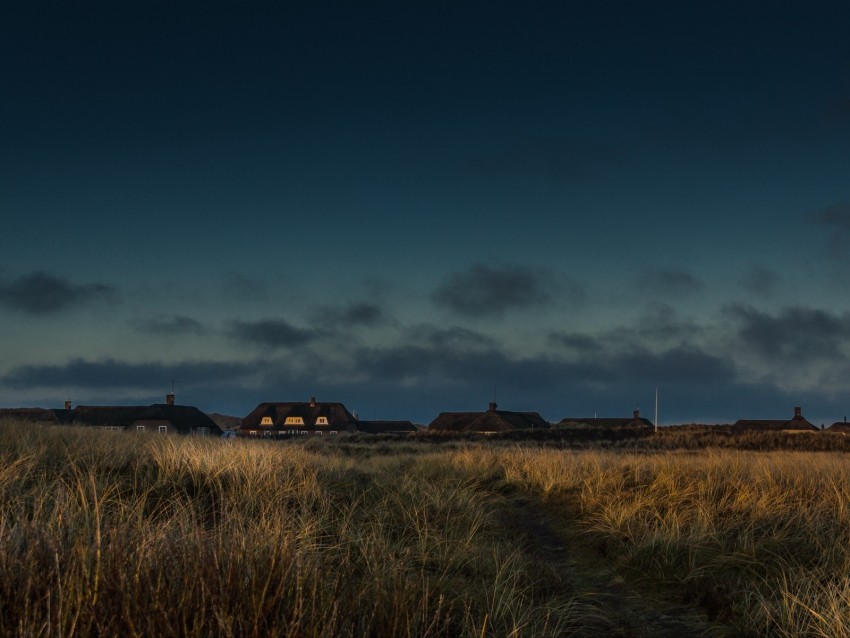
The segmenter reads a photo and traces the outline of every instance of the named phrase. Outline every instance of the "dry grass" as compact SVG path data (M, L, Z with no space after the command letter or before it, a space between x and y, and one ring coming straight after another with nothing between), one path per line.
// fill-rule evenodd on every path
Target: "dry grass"
M561 514L562 530L581 530L576 543L597 552L598 559L670 597L671 591L733 626L737 635L850 637L850 457L833 452L711 450L691 451L566 450L503 442L299 442L227 441L125 434L3 423L0 434L0 636L157 635L170 636L542 636L598 633L606 609L591 606L567 575L548 568L505 525L498 509L511 507L507 492Z
M554 503L562 503L564 516L577 517L588 539L595 544L601 558L619 564L647 582L675 588L718 618L734 625L741 635L850 637L850 457L834 453L717 451L694 453L656 453L570 452L524 448L515 450L481 450L456 453L455 461L459 466L501 468L507 480Z
M561 634L577 622L572 598L555 595L541 597L519 547L504 539L494 521L484 493L465 477L453 476L449 465L426 454L357 460L303 446L121 434L4 423L0 433L0 634L26 636L120 635L327 636L516 636Z

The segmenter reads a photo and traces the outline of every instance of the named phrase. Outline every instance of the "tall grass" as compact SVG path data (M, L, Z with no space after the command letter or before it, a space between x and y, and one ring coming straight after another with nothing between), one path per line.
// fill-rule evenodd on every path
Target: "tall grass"
M507 481L562 507L563 518L577 521L585 536L594 544L601 558L625 567L647 582L674 588L721 620L734 624L741 635L850 637L850 458L840 453L713 451L698 453L654 453L570 452L530 448L482 449L454 453L458 467L499 468Z
M549 591L543 595L520 547L500 532L485 493L441 456L404 454L360 460L303 446L125 434L3 423L0 436L0 634L24 636L124 635L223 636L492 636L558 635L578 623L574 598Z

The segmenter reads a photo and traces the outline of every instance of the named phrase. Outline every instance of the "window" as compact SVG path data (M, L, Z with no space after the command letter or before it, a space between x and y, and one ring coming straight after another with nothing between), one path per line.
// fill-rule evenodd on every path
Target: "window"
M316 424L319 425L329 425L328 418L325 416L321 416L317 418Z
M257 431L255 430L250 430L249 432L249 436L254 437L258 436L257 435Z
M286 418L285 425L304 425L304 421L302 417L296 416L291 416Z
M144 432L145 430L145 426L143 425L137 425L136 427L136 431L139 432Z
M167 429L168 429L166 425L162 425L158 426L158 432L161 433L167 433Z
M272 418L269 416L265 416L263 417L262 417L260 425L269 426L273 424Z

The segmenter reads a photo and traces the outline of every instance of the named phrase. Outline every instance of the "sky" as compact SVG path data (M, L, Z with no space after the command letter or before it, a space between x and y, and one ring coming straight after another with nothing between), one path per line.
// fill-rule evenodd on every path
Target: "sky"
M816 425L841 420L850 410L850 9L846 2L440 2L6 2L0 11L0 407L161 403L173 384L178 403L243 417L262 401L341 401L363 419L406 419L428 424L440 411L482 410L495 397L501 409L541 412L542 417L629 416L635 408L652 419L658 389L660 423L721 423L743 418L790 418L796 405Z

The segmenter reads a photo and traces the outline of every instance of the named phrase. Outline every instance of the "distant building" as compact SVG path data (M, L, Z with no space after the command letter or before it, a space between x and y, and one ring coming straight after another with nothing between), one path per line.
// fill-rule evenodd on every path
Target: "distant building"
M376 434L393 434L406 435L416 432L418 428L411 421L393 421L387 420L369 421L357 420L357 430L359 433Z
M498 410L496 402L490 402L487 412L443 412L429 425L428 429L434 431L442 431L464 433L479 433L490 434L522 430L545 429L551 426L536 412L518 412Z
M66 402L65 409L24 408L7 410L0 410L0 418L13 418L41 424L92 427L116 431L151 432L167 434L182 434L200 436L220 436L222 431L217 424L199 409L191 406L174 405L174 394L168 394L165 403L146 406L81 406L71 409L70 402Z
M793 432L820 431L817 427L808 421L802 414L802 410L799 406L794 408L794 415L792 419L762 420L744 419L736 421L731 428L732 433L739 433L747 431L770 431Z
M358 420L340 402L317 402L314 396L307 402L262 402L248 415L242 419L242 423L236 431L239 436L252 437L277 438L298 435L335 435L341 432L357 432Z
M825 430L829 432L845 434L850 433L850 423L848 423L846 417L845 417L843 421L835 422Z
M640 411L635 409L631 418L625 417L564 417L555 426L561 428L579 427L618 428L654 428L654 424L649 419L640 416Z

